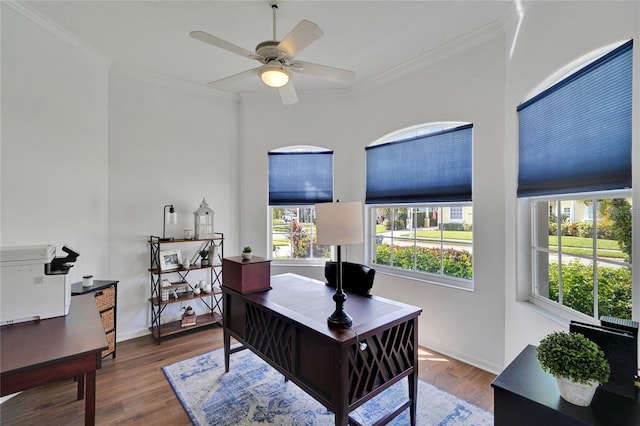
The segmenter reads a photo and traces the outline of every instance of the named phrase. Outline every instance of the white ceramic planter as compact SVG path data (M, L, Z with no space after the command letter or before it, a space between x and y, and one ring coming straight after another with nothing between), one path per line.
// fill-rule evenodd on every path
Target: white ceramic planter
M241 253L242 259L247 260L251 259L252 255L252 252L247 253L243 252Z
M560 393L563 399L573 404L580 406L589 406L596 391L600 383L591 381L590 384L583 384L574 382L570 379L562 377L556 377Z

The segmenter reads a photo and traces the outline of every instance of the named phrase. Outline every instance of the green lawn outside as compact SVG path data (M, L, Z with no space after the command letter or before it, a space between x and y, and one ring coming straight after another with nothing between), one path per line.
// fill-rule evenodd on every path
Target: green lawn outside
M592 238L587 238L568 236L562 237L563 247L563 252L570 254L590 256L593 243ZM598 239L597 242L598 256L603 257L620 259L624 259L625 255L619 248L617 241L610 240ZM472 232L464 231L443 231L443 239L449 240L472 241ZM440 240L440 231L434 230L423 230L417 232L417 238L436 240ZM557 236L549 236L549 250L557 250ZM412 233L404 232L399 235L402 237L411 237ZM377 225L377 233L385 232L380 230L381 225Z

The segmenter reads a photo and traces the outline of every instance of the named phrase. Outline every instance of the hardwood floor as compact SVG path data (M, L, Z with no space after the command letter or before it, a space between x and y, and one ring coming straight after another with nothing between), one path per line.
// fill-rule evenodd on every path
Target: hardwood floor
M96 421L98 425L134 424L179 426L191 424L164 375L160 367L222 347L222 329L217 326L210 329L185 334L165 340L159 345L149 336L117 343L117 359L105 358L102 367L97 374ZM0 405L0 425L82 425L84 418L84 401L76 401L76 385L71 379L25 391ZM493 413L493 389L489 386L495 375L450 358L420 347L419 358L419 378Z

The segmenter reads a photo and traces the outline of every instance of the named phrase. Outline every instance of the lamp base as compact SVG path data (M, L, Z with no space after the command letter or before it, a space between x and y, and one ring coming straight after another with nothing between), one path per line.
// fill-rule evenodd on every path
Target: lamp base
M340 289L334 294L333 299L336 303L336 309L332 315L327 319L329 328L340 328L344 329L352 327L352 318L349 314L344 311L343 307L346 300L346 296Z
M337 310L327 319L329 328L337 328L346 329L351 328L352 324L352 319L350 315L344 311L339 311Z

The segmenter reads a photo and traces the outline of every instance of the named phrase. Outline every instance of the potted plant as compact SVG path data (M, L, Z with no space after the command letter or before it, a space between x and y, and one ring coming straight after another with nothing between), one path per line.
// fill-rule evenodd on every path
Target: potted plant
M209 250L207 249L205 250L201 250L199 254L200 254L201 260L200 258L201 266L209 266Z
M598 386L608 380L610 373L610 367L603 352L596 343L579 333L562 331L549 334L542 339L538 347L536 356L543 370L548 371L556 378L562 398L575 405L584 406L589 406Z
M241 255L244 260L248 260L251 259L252 255L252 248L249 246L245 246L242 251Z

